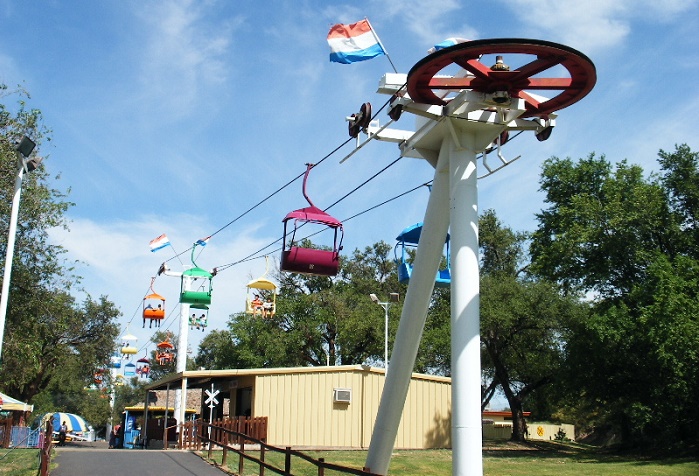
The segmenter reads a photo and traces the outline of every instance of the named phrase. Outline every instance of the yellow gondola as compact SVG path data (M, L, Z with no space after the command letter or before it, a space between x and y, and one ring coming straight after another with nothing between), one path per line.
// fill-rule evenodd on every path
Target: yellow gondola
M273 317L276 312L276 295L277 285L265 277L267 274L269 262L267 256L265 256L266 262L266 266L265 273L258 279L251 281L247 284L246 313L255 315L259 315L263 317Z

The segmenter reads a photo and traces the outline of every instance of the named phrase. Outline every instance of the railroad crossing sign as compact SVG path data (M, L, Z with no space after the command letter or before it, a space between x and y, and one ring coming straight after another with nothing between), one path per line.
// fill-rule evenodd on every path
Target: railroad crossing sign
M212 384L210 392L209 390L205 390L205 394L206 394L208 398L204 401L210 409L213 409L217 404L218 406L219 401L215 398L220 392L219 390L214 390L214 384Z

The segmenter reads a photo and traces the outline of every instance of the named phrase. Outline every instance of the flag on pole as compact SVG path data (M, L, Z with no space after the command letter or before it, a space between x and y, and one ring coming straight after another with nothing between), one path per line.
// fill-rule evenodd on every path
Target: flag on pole
M370 59L380 55L385 55L386 53L378 38L367 19L365 19L349 25L341 24L337 24L332 26L328 34L327 40L330 47L330 61L345 64L349 64Z
M166 234L163 234L158 237L150 241L149 245L152 253L163 248L170 245L170 242Z
M208 237L201 239L197 240L195 244L201 246L206 246L211 237L212 236L208 236Z

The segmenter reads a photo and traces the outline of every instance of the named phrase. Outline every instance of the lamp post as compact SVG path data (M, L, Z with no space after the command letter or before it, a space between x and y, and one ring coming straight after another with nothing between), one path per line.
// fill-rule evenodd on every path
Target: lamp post
M41 157L36 157L30 160L27 159L34 149L36 144L29 137L25 136L15 148L18 161L18 170L15 185L12 203L9 229L8 233L6 257L4 273L0 298L0 363L1 363L3 340L4 342L4 331L8 304L10 283L14 251L17 224L22 181L25 170L30 172L36 169L41 161Z
M381 302L375 294L371 292L370 297L373 302L379 305L384 308L385 314L385 334L384 363L386 376L388 371L388 325L389 309L392 302L398 302L399 298L399 293L389 293L390 301L385 302Z

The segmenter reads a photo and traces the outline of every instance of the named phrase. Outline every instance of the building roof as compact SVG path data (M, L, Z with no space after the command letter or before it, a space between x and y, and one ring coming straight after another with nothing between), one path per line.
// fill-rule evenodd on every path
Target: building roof
M183 378L187 379L187 388L202 388L209 385L215 381L226 380L237 377L265 375L285 375L313 373L362 372L384 374L386 369L360 365L347 365L343 366L326 366L304 367L276 368L237 369L186 371L172 374L147 386L146 390L161 390L179 385ZM451 383L451 378L447 377L413 373L411 378L422 380Z
M33 412L33 405L22 402L7 395L1 392L0 393L0 403L2 411L16 411Z
M149 412L163 413L167 410L170 414L174 414L175 409L174 407L154 406L148 406ZM132 412L143 412L145 411L143 403L137 405L127 406L123 409L126 411ZM186 408L185 411L187 413L197 413L197 410L190 408Z

